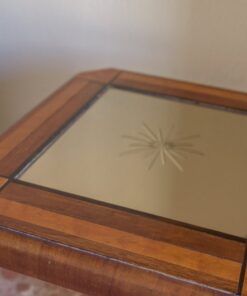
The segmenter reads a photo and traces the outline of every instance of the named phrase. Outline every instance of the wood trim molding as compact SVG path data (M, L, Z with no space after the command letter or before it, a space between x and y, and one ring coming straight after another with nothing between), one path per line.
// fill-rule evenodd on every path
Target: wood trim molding
M6 178L0 177L0 189L7 183L8 179Z
M141 275L143 269L165 276L170 276L185 281L193 281L198 286L207 286L215 289L234 293L237 289L241 265L241 258L244 251L244 243L233 241L208 234L186 229L181 227L177 227L181 237L185 237L185 233L190 237L191 243L187 247L176 238L166 241L164 234L164 229L171 233L174 229L172 224L161 222L157 223L158 228L155 237L151 237L152 232L145 233L141 230L155 226L155 220L136 214L132 214L122 210L96 204L86 201L75 199L67 194L55 193L44 189L36 188L24 183L11 182L0 192L0 225L6 229L12 229L20 233L27 233L33 237L38 237L50 242L64 245L72 252L76 250L81 250L102 256L102 258L111 258L119 262L124 262L126 271L132 272L133 266L138 266L135 272L135 276ZM12 266L8 266L9 258L3 257L0 261L3 266L13 268ZM206 242L208 251L202 252L200 246ZM224 247L232 250L234 255L224 252ZM132 225L142 225L142 228L131 229ZM142 283L142 288L139 292L144 293L146 284ZM50 253L43 253L41 257L50 256ZM0 245L9 243L2 239ZM111 211L111 220L107 219ZM54 256L54 264L58 264ZM80 291L88 293L85 289ZM217 241L222 240L220 245ZM49 281L49 277L44 279Z
M103 85L85 81L76 77L64 88L57 92L50 98L40 105L29 114L18 124L0 138L0 174L3 176L9 177L30 158L37 149L41 147L63 126L82 108L95 96L103 89Z
M203 85L169 79L157 77L136 73L123 71L111 84L116 87L127 88L138 91L141 91L151 93L158 95L167 95L174 96L191 100L199 102L222 106L242 110L247 110L247 94L240 92L211 87Z
M247 94L146 75L113 69L98 70L79 74L51 96L0 137L0 211L0 266L7 268L94 296L114 295L127 296L163 295L167 296L178 295L189 296L234 295L238 292L240 274L245 252L245 241L234 237L137 212L50 189L15 180L14 176L49 144L96 98L108 87L113 87L164 96L166 95L180 97L198 102L223 106L245 111L247 110ZM246 286L243 290L247 293Z
M240 110L247 110L247 94L243 93L215 88L184 82L118 70L119 69L107 69L103 70L87 72L79 74L48 98L0 137L0 175L9 177L13 175L39 151L53 137L82 109L86 107L91 100L98 95L104 89L109 86L118 87L128 90L164 95L175 96L199 102L229 107Z
M130 265L122 262L93 253L78 249L72 249L65 246L34 237L30 237L17 233L0 229L0 261L3 266L15 270L24 274L57 284L61 286L83 292L88 295L101 296L115 295L122 296L134 296L138 295L149 296L151 292L153 296L168 295L182 295L222 296L230 294L222 291L218 291L205 287L196 285L192 283L178 280L134 265ZM16 261L13 267L12 261Z
M100 83L107 84L115 80L119 74L120 74L121 70L115 69L102 69L104 70L92 71L85 72L78 74L77 78L83 79Z

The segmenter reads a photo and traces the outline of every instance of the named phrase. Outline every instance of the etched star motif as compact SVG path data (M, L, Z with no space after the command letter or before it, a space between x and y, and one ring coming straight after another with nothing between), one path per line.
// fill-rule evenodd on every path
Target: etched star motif
M142 153L151 158L150 165L149 163L148 169L152 168L157 160L160 159L162 165L164 166L167 161L171 161L172 164L180 171L184 170L179 160L186 158L186 154L193 154L201 156L204 155L201 151L194 149L194 143L190 142L200 137L198 134L186 136L178 138L171 138L173 128L172 127L165 137L162 130L160 127L156 134L147 124L143 123L143 131L138 132L136 136L124 135L122 136L129 141L129 149L126 151L121 153L121 155L125 155L135 153Z

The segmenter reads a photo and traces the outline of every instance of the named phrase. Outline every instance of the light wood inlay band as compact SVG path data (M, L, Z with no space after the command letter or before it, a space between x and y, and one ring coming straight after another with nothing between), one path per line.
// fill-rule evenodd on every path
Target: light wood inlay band
M2 186L4 186L8 180L7 178L0 177L0 188L1 190Z
M134 253L138 253L152 258L186 267L196 271L202 270L206 273L225 279L233 281L237 281L239 276L239 264L229 260L219 258L162 242L150 240L146 238L92 223L85 221L76 219L30 206L7 200L2 198L0 201L0 215L1 215L50 229L58 230L67 234L76 236L108 245L114 247L127 250Z

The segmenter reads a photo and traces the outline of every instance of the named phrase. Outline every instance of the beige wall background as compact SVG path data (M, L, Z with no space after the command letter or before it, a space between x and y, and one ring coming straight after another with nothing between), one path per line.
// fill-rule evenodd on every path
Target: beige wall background
M247 91L247 0L72 0L0 0L0 133L60 85L77 72L89 69L108 67L117 67L227 88Z

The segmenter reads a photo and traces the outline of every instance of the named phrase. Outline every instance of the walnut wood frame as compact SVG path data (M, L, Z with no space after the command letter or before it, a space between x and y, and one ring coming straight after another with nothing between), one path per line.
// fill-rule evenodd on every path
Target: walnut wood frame
M244 284L246 260L245 243L243 239L134 211L39 186L16 180L15 176L27 165L84 110L109 86L157 95L169 95L201 103L211 104L239 110L247 111L247 94L135 73L112 69L87 72L78 75L51 96L0 137L0 266L94 296L148 296L153 295L182 296L241 295L247 295L247 288Z

